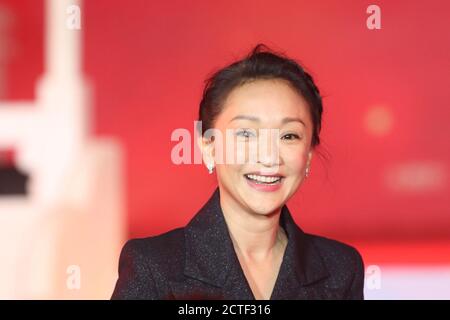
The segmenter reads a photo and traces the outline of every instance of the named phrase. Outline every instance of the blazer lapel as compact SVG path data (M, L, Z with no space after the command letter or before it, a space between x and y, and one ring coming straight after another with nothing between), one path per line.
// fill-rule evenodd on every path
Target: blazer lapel
M288 242L276 283L272 293L271 299L275 300L282 299L321 299L321 292L313 285L329 276L328 272L320 254L308 237L298 226L295 222L286 204L282 209L280 217L280 224L285 230L288 238Z
M220 204L220 195L218 186L208 201L191 220L185 228L185 252L184 281L170 282L173 298L178 299L226 299L253 300L254 296L238 260ZM319 253L303 231L297 226L290 213L287 206L283 206L280 218L280 224L284 228L289 239L280 269L272 294L270 299L322 299L324 294L313 284L329 276L328 272Z
M220 195L218 186L208 201L191 220L185 228L185 258L184 275L188 278L184 281L170 283L173 295L175 299L191 299L191 297L203 299L240 299L245 300L254 299L253 295L238 261L220 205Z

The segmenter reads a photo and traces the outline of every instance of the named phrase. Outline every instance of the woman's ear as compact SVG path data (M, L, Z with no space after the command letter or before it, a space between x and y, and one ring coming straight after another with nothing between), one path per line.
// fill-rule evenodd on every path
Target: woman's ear
M212 140L201 136L200 135L197 139L197 144L201 152L203 161L206 165L215 163L214 162L214 145Z
M313 155L313 151L314 152L312 148L308 153L307 163L307 167L310 167Z

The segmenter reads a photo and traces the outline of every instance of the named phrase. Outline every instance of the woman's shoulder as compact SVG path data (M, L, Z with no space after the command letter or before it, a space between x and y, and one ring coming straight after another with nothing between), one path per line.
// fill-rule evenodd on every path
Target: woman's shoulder
M119 276L111 299L154 299L158 298L158 287L156 279L169 274L180 274L182 266L184 235L183 228L177 228L156 236L141 238L134 238L127 241L121 251L119 261Z
M315 234L305 233L306 237L320 250L326 252L332 253L337 251L341 254L359 254L358 250L353 246L347 243L342 242L342 241Z
M183 250L184 240L184 228L180 227L180 228L173 229L158 235L138 238L129 239L125 244L122 250L132 252L135 254L139 254L145 258L152 258L152 260L159 258L157 257L163 258L167 255L173 256L178 254Z
M337 268L342 269L363 271L364 265L362 257L359 251L354 246L337 240L322 236L311 234L305 234L308 240L320 254L327 267L331 271Z
M330 276L327 281L327 288L344 288L343 296L347 299L364 299L364 284L365 270L363 260L358 250L353 246L340 241L317 235L306 234L307 241L310 245L306 247L319 253L320 257Z

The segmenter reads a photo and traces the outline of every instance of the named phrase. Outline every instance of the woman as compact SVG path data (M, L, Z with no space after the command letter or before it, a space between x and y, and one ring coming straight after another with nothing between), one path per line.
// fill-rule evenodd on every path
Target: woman
M207 202L184 228L175 229L158 236L128 241L122 251L119 264L119 276L112 298L121 299L363 299L364 268L361 256L353 247L330 239L305 233L296 225L286 204L309 174L314 151L320 142L319 135L321 126L322 102L319 92L310 75L295 61L260 44L246 57L217 72L207 81L200 106L199 119L201 136L198 142L203 154L203 159L210 173L216 172L218 186ZM223 161L224 152L233 154L232 161ZM267 151L256 154L255 149Z

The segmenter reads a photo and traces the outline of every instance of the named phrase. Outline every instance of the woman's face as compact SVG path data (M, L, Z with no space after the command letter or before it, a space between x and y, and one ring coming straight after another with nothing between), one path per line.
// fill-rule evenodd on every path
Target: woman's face
M312 152L310 148L312 135L312 124L306 101L289 86L288 82L276 79L252 81L234 89L228 96L223 106L223 110L216 120L214 128L222 133L223 141L222 145L217 143L217 136L210 147L212 157L216 156L215 165L219 187L224 200L233 201L232 205L253 213L265 215L272 213L282 207L285 203L296 191L305 177L305 170L312 158ZM232 152L236 155L227 160L227 153ZM220 152L218 148L222 148L222 161L218 161Z

